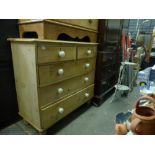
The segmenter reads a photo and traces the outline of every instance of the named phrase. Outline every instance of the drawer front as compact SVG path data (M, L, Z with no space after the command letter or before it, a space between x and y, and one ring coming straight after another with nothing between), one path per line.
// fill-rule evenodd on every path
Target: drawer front
M95 69L95 59L88 59L90 60L73 61L66 62L54 64L49 65L39 66L39 85L42 86L46 86L50 84L57 83L61 81L69 79L76 76L88 73Z
M91 72L93 70L95 70L96 62L96 58L92 58L94 59L85 59L77 61L77 69L79 74L82 75L80 74L85 74Z
M73 79L66 80L57 84L52 85L44 87L39 88L38 92L39 94L39 103L42 108L63 98L84 88L94 83L94 71L90 73L85 75L72 78Z
M93 46L93 47L88 46L90 47L77 47L77 57L78 59L89 58L96 57L97 49L98 48Z
M94 85L92 85L88 87L87 88L80 91L70 96L66 97L67 98L60 100L62 101L56 102L56 103L45 108L41 109L41 125L43 129L46 129L71 112L89 100L93 97L94 91Z
M57 21L58 21L70 24L83 27L94 30L98 30L98 19L57 19Z
M76 59L76 47L55 47L49 46L42 44L43 45L39 45L38 48L38 63L42 63L55 62L59 61L74 60Z

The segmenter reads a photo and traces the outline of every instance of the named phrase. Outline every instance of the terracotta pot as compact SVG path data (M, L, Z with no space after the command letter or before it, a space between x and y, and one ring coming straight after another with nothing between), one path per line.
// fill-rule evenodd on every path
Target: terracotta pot
M133 132L137 134L144 135L154 135L155 133L155 99L149 96L143 96L136 101L135 110L134 110L131 123L131 127L130 127L132 131ZM145 106L140 106L140 100L143 99L147 99L153 103L153 108Z

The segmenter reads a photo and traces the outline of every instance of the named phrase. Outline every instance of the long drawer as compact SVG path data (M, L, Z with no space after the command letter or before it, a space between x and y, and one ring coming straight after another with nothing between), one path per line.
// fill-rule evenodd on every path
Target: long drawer
M94 83L94 71L88 74L72 78L73 79L66 80L56 84L51 85L44 87L42 87L38 89L39 97L39 103L40 107L44 107L61 99L86 87Z
M38 63L42 63L55 62L59 61L74 60L76 59L76 47L72 47L71 45L71 47L59 46L50 46L42 44L38 46Z
M90 72L95 69L95 67L96 59L82 59L84 60L74 61L70 61L59 63L49 65L45 65L39 66L39 85L42 86L46 86L50 84L56 83L70 78L80 75L89 73Z
M97 30L98 28L98 19L55 19L58 21L70 24L79 26L84 27L90 29Z
M58 121L77 108L92 98L94 93L94 85L92 85L88 87L87 88L80 91L72 95L67 97L68 98L63 99L60 101L45 108L41 109L41 123L42 129L46 129Z

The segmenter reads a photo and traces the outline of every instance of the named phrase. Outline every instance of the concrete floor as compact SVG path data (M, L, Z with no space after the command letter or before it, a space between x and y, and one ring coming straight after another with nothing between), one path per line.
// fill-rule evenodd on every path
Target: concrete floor
M107 99L100 107L88 106L84 105L79 108L63 119L50 128L47 132L48 135L114 135L115 133L114 128L115 124L114 120L117 113L121 112L125 112L132 109L133 105L135 101L140 95L137 87L135 87L131 93L129 93L128 97L122 97L118 99L111 103L112 96ZM36 130L22 120L21 120L16 123L9 126L1 130L0 131L0 135L37 135L38 133Z

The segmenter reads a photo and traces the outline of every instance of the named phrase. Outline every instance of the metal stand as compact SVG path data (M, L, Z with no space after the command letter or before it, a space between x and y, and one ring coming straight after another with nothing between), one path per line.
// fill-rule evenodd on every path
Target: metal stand
M136 73L132 78L132 79L128 85L126 85L128 84L124 85L122 83L125 78L126 77L130 75L132 73L128 73L130 72L125 70L127 64L128 65L136 65L135 63L127 62L122 62L120 68L118 80L116 85L115 86L115 91L113 96L111 102L112 103L116 97L117 93L121 91L122 93L123 91L126 97L128 93L131 89L131 85L132 86L134 81L136 77Z

